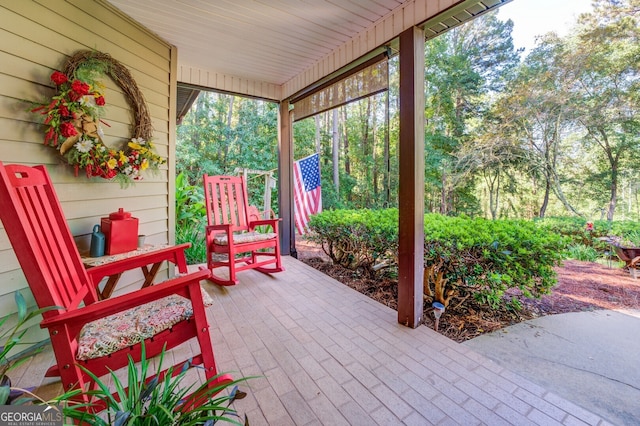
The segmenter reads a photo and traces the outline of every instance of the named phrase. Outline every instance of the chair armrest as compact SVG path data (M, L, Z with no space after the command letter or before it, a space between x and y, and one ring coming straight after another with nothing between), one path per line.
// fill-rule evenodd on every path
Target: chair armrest
M71 323L73 328L79 329L88 322L110 315L174 294L178 294L191 300L194 297L201 297L200 281L210 277L210 271L205 269L194 272L187 275L175 278L153 286L112 298L103 300L44 320L40 323L40 328L50 328Z
M249 229L252 230L256 228L254 227L261 226L271 226L273 230L273 232L277 233L278 226L277 223L283 220L281 218L277 218L275 219L266 219L251 221L249 224Z
M206 225L205 229L206 233L209 233L215 231L224 231L228 233L230 233L234 231L237 227L235 225L229 224L219 224L217 225Z
M272 226L283 220L281 218L277 218L275 219L264 219L253 221L250 222L250 226L273 225Z

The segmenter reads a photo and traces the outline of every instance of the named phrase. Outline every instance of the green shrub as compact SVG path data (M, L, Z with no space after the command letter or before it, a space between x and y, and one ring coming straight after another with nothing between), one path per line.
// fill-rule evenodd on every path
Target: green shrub
M494 308L509 303L502 297L508 288L519 288L526 297L536 297L548 293L556 281L553 267L560 262L563 240L559 235L548 232L530 221L520 220L502 220L470 219L462 217L447 217L439 215L427 215L425 219L425 269L426 278L433 291L433 298L447 305L451 297L464 298L471 295L477 300Z
M609 222L603 221L597 221L593 222L593 231L587 231L587 220L576 217L550 217L541 219L534 219L534 222L541 228L564 237L566 246L574 244L593 245L594 239L608 235L610 230L610 226Z
M618 244L623 247L640 247L640 232L635 230L624 232L620 232L620 237L616 239Z
M501 305L511 303L502 297L508 288L520 288L524 295L531 297L547 293L556 282L553 267L559 263L566 242L558 233L550 232L530 221L472 219L464 217L450 217L429 213L425 217L425 250L424 255L425 277L425 294L447 305L452 298L463 299L471 295L481 302L495 308ZM380 273L380 264L397 267L398 247L398 209L380 210L352 210L326 211L312 218L310 224L313 234L309 237L312 241L319 243L334 262L352 269L360 269L372 276ZM512 303L512 307L517 308L517 303Z
M640 223L633 221L616 221L612 222L600 220L593 221L593 230L589 231L587 228L587 220L575 217L550 217L552 218L536 219L535 222L541 228L553 233L563 236L565 245L565 252L567 257L578 259L576 256L583 256L584 260L591 261L597 260L598 256L592 257L593 252L585 249L578 249L574 246L580 246L592 248L597 253L605 253L610 250L609 243L606 239L612 237L618 241L621 246L640 246ZM576 250L581 250L581 253L576 253Z
M398 214L397 209L374 210L364 209L360 210L328 210L311 218L310 225L312 232L309 236L310 240L321 245L324 251L335 263L354 270L360 270L370 276L375 276L379 265L383 264L388 265L397 264L397 252Z
M181 173L176 176L176 190L175 194L176 210L176 227L188 226L189 224L196 225L200 225L203 218L206 218L206 209L204 201L204 190L202 187L190 184L185 174Z
M611 229L608 235L618 236L629 241L630 244L635 244L635 246L640 247L640 224L635 221L616 221L612 223Z

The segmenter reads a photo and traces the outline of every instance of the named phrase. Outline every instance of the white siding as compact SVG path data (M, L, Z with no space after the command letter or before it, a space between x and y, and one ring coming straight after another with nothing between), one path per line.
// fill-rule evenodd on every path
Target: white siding
M282 86L263 82L259 82L233 76L226 75L218 72L203 70L185 65L178 67L178 82L190 84L203 87L215 89L220 91L227 92L270 100L279 101L282 99Z
M54 94L49 78L53 70L63 68L69 56L79 50L93 49L109 54L129 69L148 103L154 129L154 140L159 154L165 157L174 152L175 136L175 108L170 101L171 88L175 91L175 53L169 45L102 0L0 0L0 135L0 160L4 163L45 164L48 168L70 227L81 249L87 249L92 225L100 223L100 218L121 207L140 219L140 234L146 234L148 243L164 243L173 240L173 208L170 204L174 187L169 168L174 166L173 159L157 175L147 174L144 180L124 190L117 183L95 178L87 179L83 174L75 178L72 168L60 163L56 151L43 145L43 128L36 114L28 112L30 106L22 100L41 101ZM16 311L12 293L20 288L30 301L28 287L4 230L0 224L0 315ZM131 135L131 120L128 104L119 87L109 78L105 76L107 108L104 120L112 126L104 128L108 145L119 148ZM143 277L139 270L123 276L120 289L136 285ZM159 274L166 277L169 272L165 269Z

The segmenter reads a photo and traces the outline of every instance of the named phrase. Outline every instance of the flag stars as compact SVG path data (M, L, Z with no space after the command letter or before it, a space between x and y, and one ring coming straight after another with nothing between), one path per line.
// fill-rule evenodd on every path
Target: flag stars
M296 227L301 235L309 230L308 226L310 217L321 212L322 208L321 193L320 170L320 160L318 153L294 162L294 214Z
M320 180L319 155L314 155L299 161L303 180L306 192L311 191L321 185Z

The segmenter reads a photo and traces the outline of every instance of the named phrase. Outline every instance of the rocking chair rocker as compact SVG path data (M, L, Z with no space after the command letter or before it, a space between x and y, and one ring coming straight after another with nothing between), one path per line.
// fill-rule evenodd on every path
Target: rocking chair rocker
M236 272L252 268L267 274L284 271L281 263L278 227L279 219L267 219L255 220L255 214L248 204L246 185L243 176L209 176L204 174L204 185L208 224L206 230L207 268L212 272L209 280L219 285L234 285L238 283ZM213 270L219 267L229 267L229 279L214 274ZM266 228L271 227L271 232L260 232L255 228L264 226ZM264 249L269 249L269 251L260 251Z
M126 366L130 355L137 363L141 357L141 348L143 343L148 357L159 355L165 345L167 350L182 344L195 337L201 353L193 355L192 365L203 365L209 388L213 388L232 379L228 376L217 373L205 310L206 296L200 286L200 281L209 277L208 271L199 271L120 296L100 301L80 257L45 166L3 165L0 161L0 217L38 306L59 308L45 312L40 327L48 329L57 364L47 370L46 377L59 376L66 391L77 388L83 391L76 397L78 401L88 404L94 403L85 392L95 388L95 384L81 366L99 377ZM184 361L174 365L174 371L179 371ZM90 410L99 411L104 407L97 404ZM116 322L124 327L113 326Z

